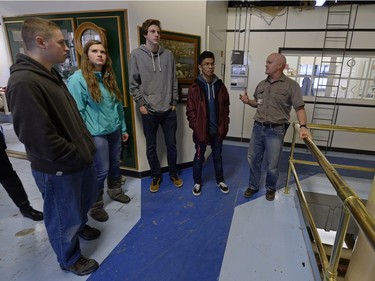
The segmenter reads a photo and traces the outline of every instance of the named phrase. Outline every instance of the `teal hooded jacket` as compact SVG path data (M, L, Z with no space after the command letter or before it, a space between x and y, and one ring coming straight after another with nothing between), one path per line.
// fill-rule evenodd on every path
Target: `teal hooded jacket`
M112 133L117 130L120 130L123 135L127 131L122 103L115 98L104 86L101 72L95 72L96 77L98 78L99 88L102 94L102 98L99 103L94 101L90 93L86 82L82 74L81 70L77 70L73 75L68 78L68 87L69 91L75 100L79 111L86 125L92 136L104 135Z

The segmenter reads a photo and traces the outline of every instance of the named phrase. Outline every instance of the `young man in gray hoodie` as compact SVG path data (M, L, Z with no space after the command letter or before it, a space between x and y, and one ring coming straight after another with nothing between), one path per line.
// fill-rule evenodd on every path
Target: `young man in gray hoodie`
M147 19L142 26L142 34L146 40L146 44L142 45L138 48L132 51L130 62L130 93L133 97L141 114L142 118L144 133L146 140L146 152L148 161L150 166L152 181L150 185L150 192L158 192L162 179L161 168L157 153L157 146L156 139L159 126L161 124L167 149L167 158L170 178L176 187L181 187L183 183L178 174L176 160L177 162L176 136L177 124L176 106L178 99L178 88L174 58L172 52L159 45L161 28L159 20L153 19Z

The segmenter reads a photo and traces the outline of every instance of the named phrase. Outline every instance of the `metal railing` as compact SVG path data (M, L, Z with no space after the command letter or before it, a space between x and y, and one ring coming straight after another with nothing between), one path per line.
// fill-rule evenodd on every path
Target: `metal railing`
M360 198L344 180L336 170L335 168L366 171L375 173L375 168L371 168L355 166L331 164L315 144L311 138L307 138L303 139L308 149L315 158L317 162L294 159L294 151L297 137L300 127L298 123L293 123L293 136L289 161L289 166L284 193L289 193L289 188L288 184L292 172L294 177L298 195L303 212L310 226L312 235L314 239L322 266L324 280L334 281L337 277L337 271L345 237L348 227L350 217L354 218L355 222L362 231L372 247L375 251L375 220L367 210ZM341 215L329 261L319 234L314 220L303 191L295 166L295 164L299 164L320 166L335 189L338 197L344 207ZM341 131L350 132L375 134L375 128L367 128L333 125L311 124L307 124L311 128L316 128L320 130Z

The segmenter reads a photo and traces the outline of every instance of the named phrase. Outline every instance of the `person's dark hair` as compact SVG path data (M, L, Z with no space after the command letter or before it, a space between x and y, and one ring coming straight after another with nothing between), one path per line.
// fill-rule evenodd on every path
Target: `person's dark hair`
M198 65L201 65L202 61L207 58L212 58L215 62L215 58L213 53L209 51L203 51L198 57Z
M151 25L155 25L159 27L161 33L161 25L159 20L155 19L148 19L144 22L143 22L141 30L143 36L147 35L148 31L148 29Z
M22 38L25 44L26 50L31 50L35 48L36 44L35 40L36 36L40 36L47 40L52 37L55 30L60 30L60 27L55 23L51 21L41 18L33 17L25 20L22 25L21 32Z
M111 94L115 96L118 100L122 100L121 94L117 84L115 74L112 67L112 61L108 53L108 48L99 41L97 40L90 40L85 44L81 59L80 67L82 72L82 74L86 81L89 90L92 97L96 102L100 102L102 98L102 95L100 91L98 81L94 73L94 65L90 61L88 56L88 52L91 46L96 45L101 45L104 47L107 57L106 62L102 69L103 85L104 83L105 88L109 90Z

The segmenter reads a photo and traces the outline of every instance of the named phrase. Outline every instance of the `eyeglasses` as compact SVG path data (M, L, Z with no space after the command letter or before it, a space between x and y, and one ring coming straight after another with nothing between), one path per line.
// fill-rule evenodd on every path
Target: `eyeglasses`
M201 67L211 67L209 66L214 67L217 65L214 63L206 63L201 65L203 66Z

